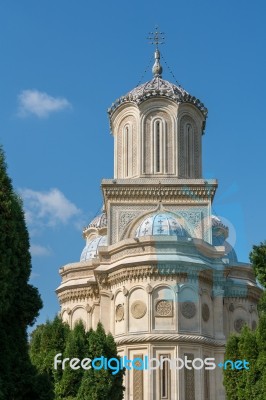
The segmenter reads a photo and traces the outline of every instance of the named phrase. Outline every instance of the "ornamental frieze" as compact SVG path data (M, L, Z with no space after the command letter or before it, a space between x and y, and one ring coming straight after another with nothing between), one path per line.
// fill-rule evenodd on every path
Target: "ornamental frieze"
M182 202L185 200L189 203L197 203L199 199L208 201L213 198L216 190L215 186L208 187L204 186L195 188L184 188L162 187L156 186L154 187L136 188L121 186L114 187L108 188L103 188L105 198L119 201L123 202L126 200L130 200L135 199L140 200L155 201L168 200Z

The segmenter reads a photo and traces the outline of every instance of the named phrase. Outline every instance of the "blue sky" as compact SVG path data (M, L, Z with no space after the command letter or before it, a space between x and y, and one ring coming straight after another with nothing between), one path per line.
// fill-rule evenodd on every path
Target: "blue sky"
M13 183L24 199L29 229L31 235L33 271L31 280L39 289L45 304L37 323L55 315L59 307L54 291L60 282L58 267L70 262L78 261L84 244L81 234L82 228L98 213L102 203L100 184L102 178L110 178L113 174L113 143L106 111L114 100L137 85L153 55L153 48L145 39L157 23L166 34L166 43L162 48L162 53L177 80L184 88L203 102L209 110L206 132L203 138L203 168L205 178L219 178L219 187L214 204L215 213L224 218L231 228L231 239L241 260L246 262L252 245L265 239L265 166L266 130L264 121L266 105L265 95L266 89L266 27L265 22L266 6L264 1L229 1L217 2L212 0L179 2L170 0L164 3L159 1L109 2L97 2L61 0L32 1L0 1L0 71L1 75L0 94L0 141L4 146ZM163 78L173 81L173 77L164 64ZM142 80L147 81L152 77L149 69Z

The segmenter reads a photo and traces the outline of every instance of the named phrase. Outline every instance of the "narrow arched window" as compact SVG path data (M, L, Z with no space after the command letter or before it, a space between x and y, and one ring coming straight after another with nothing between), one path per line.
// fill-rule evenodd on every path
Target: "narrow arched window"
M124 165L125 169L125 177L128 177L129 173L129 128L130 127L126 126L124 132L124 149L125 161Z
M191 124L187 124L186 126L185 135L186 161L185 166L186 164L186 176L190 178L191 177L193 177L194 171L194 138L193 129Z
M155 163L156 167L156 172L161 172L161 125L160 121L157 121L156 124L156 141L155 139L156 145L155 143L156 149L155 148L156 155L156 159Z
M163 172L163 136L162 121L160 120L155 120L153 126L153 143L154 165L154 169L155 173L159 173Z

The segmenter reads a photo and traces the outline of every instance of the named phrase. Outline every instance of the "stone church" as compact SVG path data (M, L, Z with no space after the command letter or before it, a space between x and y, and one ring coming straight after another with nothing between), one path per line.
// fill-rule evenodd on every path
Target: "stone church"
M136 358L176 359L215 358L215 364L223 362L226 339L231 332L239 333L244 323L254 330L258 321L257 304L260 294L250 265L238 261L235 251L227 241L228 229L221 220L212 214L212 204L217 187L217 180L202 178L202 142L208 110L201 102L181 87L163 79L159 51L156 47L152 80L138 86L114 102L108 111L112 133L114 137L114 178L102 180L103 207L102 213L92 220L82 232L86 243L80 261L63 266L60 270L62 281L56 291L60 302L62 319L72 326L81 319L87 328L96 328L98 321L102 322L106 331L112 333L118 346L119 354L132 360ZM217 366L212 370L192 368L170 368L171 364L165 361L160 369L148 370L133 369L126 372L124 400L225 400L222 369Z

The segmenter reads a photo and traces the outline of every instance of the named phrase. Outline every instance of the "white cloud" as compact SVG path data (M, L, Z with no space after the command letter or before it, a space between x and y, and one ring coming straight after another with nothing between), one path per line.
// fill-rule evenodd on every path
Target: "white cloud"
M47 247L36 244L32 244L30 247L30 251L32 256L47 256L51 255L51 250L48 248Z
M41 92L37 90L23 90L18 96L19 107L18 110L18 116L25 117L32 114L40 118L49 116L49 114L63 110L72 106L67 99L58 97L53 97L44 92Z
M30 276L30 280L33 280L40 277L40 274L33 272L32 272Z
M29 189L22 189L19 191L23 199L26 219L31 228L35 229L39 227L50 226L50 227L62 224L66 224L72 221L75 216L75 219L80 218L81 212L71 201L67 199L61 191L56 188L53 188L46 192L36 191Z

